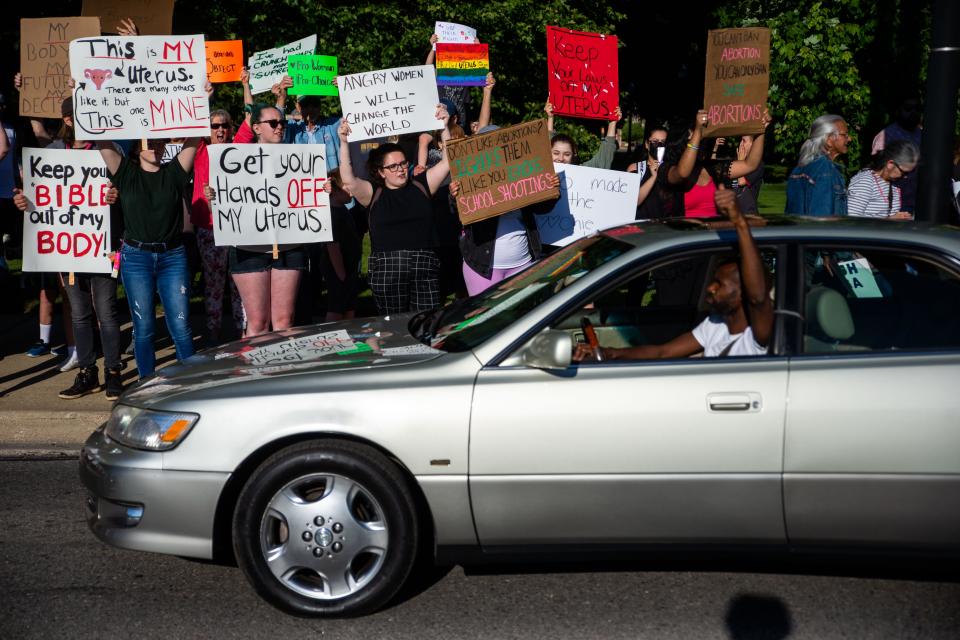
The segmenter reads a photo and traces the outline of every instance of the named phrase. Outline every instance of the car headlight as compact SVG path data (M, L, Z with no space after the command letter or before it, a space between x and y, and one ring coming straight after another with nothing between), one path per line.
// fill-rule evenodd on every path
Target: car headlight
M114 409L106 426L105 432L107 436L128 447L152 451L169 451L184 439L199 418L197 414L166 412L142 409L118 404Z

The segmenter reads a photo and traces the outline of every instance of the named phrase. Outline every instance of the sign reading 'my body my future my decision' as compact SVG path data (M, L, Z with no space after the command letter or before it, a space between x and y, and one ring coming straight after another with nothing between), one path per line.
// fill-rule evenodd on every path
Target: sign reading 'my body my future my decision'
M77 38L100 35L100 23L97 17L66 17L59 18L21 19L20 70L22 77L19 106L19 115L34 118L50 117L59 119L61 115L61 105L64 99L70 96L69 82L70 78L69 51L69 42Z
M499 215L535 203L555 198L559 192L558 188L549 186L548 177L553 171L549 139L545 120L541 119L500 129L484 134L448 141L447 151L451 169L451 179L459 181L460 190L456 200L460 220L464 225Z
M28 202L28 208L24 215L23 248L23 272L111 273L112 268L110 257L110 208L106 201L109 182L106 166L99 151L88 150L43 149L23 148L23 190Z
M760 133L764 131L763 114L768 94L769 78L770 32L768 28L760 27L710 30L707 39L704 97L704 108L707 112L709 121L704 134L709 137L729 136Z
M327 175L324 145L234 144L215 144L208 147L210 159L210 186L216 195L212 203L214 236L217 245L243 246L332 241L332 233L329 197L323 188Z
M74 124L78 140L117 140L209 136L209 101L205 90L206 72L205 43L202 35L186 36L109 36L77 39L70 43L71 74L76 84L74 91Z
M338 76L338 85L343 118L351 125L350 142L413 132L433 131L443 128L443 121L436 118L436 109L439 102L435 71L433 65L420 65Z
M547 52L549 101L553 104L554 114L606 120L616 120L615 112L619 104L618 58L617 49L618 41L615 36L575 31L547 25Z

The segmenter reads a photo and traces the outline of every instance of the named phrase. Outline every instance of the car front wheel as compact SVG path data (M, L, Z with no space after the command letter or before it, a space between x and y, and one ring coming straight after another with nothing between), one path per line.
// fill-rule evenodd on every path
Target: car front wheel
M290 446L269 457L251 475L238 498L233 519L233 542L238 564L259 595L278 608L294 614L308 616L355 615L376 611L395 595L407 577L415 559L418 535L415 503L407 481L395 464L371 447L351 442L318 440Z

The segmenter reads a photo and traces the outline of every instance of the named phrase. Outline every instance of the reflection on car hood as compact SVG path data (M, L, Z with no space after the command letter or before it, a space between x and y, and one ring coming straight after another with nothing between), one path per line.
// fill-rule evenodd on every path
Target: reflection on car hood
M332 371L406 364L432 359L444 353L419 342L407 331L410 314L377 318L368 318L300 327L271 333L230 343L200 352L182 362L163 369L122 395L121 401L139 404L175 394L259 378L323 371Z

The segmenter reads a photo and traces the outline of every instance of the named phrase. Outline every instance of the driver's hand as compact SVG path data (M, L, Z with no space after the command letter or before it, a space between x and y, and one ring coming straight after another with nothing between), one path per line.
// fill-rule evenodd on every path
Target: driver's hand
M584 343L577 343L575 346L572 357L573 361L579 362L587 360L588 361L596 361L596 350L591 345Z

